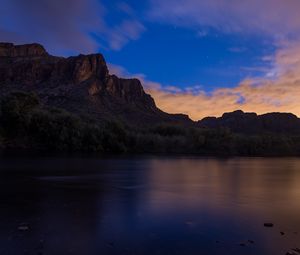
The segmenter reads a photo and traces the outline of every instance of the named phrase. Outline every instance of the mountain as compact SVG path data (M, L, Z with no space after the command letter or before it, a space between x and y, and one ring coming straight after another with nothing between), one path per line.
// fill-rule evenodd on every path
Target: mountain
M261 115L257 115L256 113L246 113L240 110L228 113L224 113L220 118L212 117L207 117L198 122L198 127L209 128L219 128L223 127L228 128L233 132L238 133L251 134L274 133L300 134L300 119L293 114L289 113L269 113Z
M16 45L9 43L0 43L0 153L11 153L44 152L80 152L96 153L97 155L123 153L166 153L206 155L220 155L225 156L236 155L249 156L300 155L300 120L295 115L288 113L272 113L261 115L239 111L224 113L222 117L209 117L197 122L192 121L186 115L165 113L157 107L152 97L145 92L139 80L135 79L123 79L109 73L105 60L101 54L81 55L66 58L53 56L47 53L43 46L38 44Z
M296 134L300 133L300 120L294 115L290 113L271 113L260 115L253 113L245 113L241 110L230 113L224 113L222 117L208 117L196 122L189 119L187 115L179 114L169 114L162 111L157 107L152 97L145 92L140 81L136 79L123 79L110 74L104 58L101 54L81 55L66 58L49 55L42 45L38 44L15 45L11 43L0 43L0 98L13 91L36 92L44 105L63 109L77 115L89 115L93 120L119 119L135 126L150 126L163 123L188 125L203 128L216 128L225 127L236 133L253 134L270 133L279 133Z
M142 125L160 122L187 124L193 123L186 115L180 114L168 114L157 108L153 99L150 95L146 94L139 80L135 79L121 79L114 75L110 75L105 60L101 54L82 55L66 58L53 56L47 53L43 46L38 44L16 45L9 43L0 43L0 96L4 96L10 92L17 90L37 93L43 104L53 107L61 108L73 113L88 115L97 120L116 118L137 125Z

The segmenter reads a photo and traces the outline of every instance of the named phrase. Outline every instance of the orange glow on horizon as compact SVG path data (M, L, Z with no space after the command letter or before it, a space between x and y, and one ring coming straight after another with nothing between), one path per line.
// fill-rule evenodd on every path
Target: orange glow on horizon
M172 92L166 90L161 86L156 83L154 87L146 83L146 91L152 95L158 107L164 111L171 113L183 113L189 115L192 120L199 120L208 116L220 116L225 112L231 112L239 109L248 112L254 112L261 114L272 112L288 112L300 116L300 105L299 101L300 95L300 43L287 45L279 50L274 58L273 68L264 78L248 78L241 82L238 86L230 88L223 88L215 89L210 95L200 90L196 93L181 90Z

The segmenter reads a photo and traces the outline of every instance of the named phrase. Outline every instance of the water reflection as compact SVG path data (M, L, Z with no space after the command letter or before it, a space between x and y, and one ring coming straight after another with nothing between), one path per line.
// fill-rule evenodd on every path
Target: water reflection
M286 159L250 159L246 158L228 159L212 159L178 158L176 159L136 159L120 160L71 159L9 160L2 160L0 166L0 254L98 254L275 254L284 254L291 248L300 247L300 160L292 158ZM262 227L265 221L275 222L275 227L270 229ZM28 224L29 231L18 231L19 224ZM282 230L286 235L281 235Z

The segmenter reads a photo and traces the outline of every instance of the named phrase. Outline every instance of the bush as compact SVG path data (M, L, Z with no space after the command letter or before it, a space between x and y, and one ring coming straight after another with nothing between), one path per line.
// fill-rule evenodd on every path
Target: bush
M119 121L108 121L100 122L96 120L92 121L89 116L78 116L57 108L45 108L40 104L37 96L31 93L15 92L0 100L0 149L8 144L12 146L37 149L68 152L76 152L119 153L195 153L199 155L242 155L247 156L270 155L300 155L300 135L283 134L279 135L274 133L266 134L249 135L232 133L229 129L203 129L195 127L186 127L178 125L161 124L152 128L130 127Z
M30 120L29 133L40 143L45 145L45 148L49 148L54 150L65 151L76 151L81 150L82 146L83 134L82 130L83 130L82 124L79 118L68 113L63 112L54 114L50 114L48 111L38 110L33 112Z
M2 127L5 133L9 136L17 136L22 134L25 132L24 127L28 126L29 119L29 115L31 111L39 106L39 102L38 98L35 94L31 93L17 92L13 92L1 101L1 121Z
M4 148L3 139L1 132L0 135L0 151Z
M82 135L82 140L81 147L82 145L82 150L86 152L96 152L101 153L99 152L104 152L103 143L103 137L104 135L103 130L101 130L98 126L94 125L84 125L82 132L83 136Z
M151 130L149 131L155 134L158 134L162 136L185 136L186 134L186 128L185 128L181 126L177 126L165 124L162 124L155 127Z
M103 140L102 140L104 151L108 153L124 153L129 151L128 145L130 142L129 134L128 133L125 126L121 122L117 121L109 121L104 124L103 136Z

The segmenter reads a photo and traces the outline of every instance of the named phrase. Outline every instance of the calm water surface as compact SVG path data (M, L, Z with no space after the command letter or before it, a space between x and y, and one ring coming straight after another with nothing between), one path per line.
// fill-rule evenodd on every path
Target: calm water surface
M293 158L277 159L244 158L230 159L165 158L161 159L145 158L147 159L117 159L113 160L85 159L0 159L0 254L56 254L98 254L196 254L283 255L292 248L300 248L300 159ZM266 222L274 222L274 228L267 228L262 225Z

